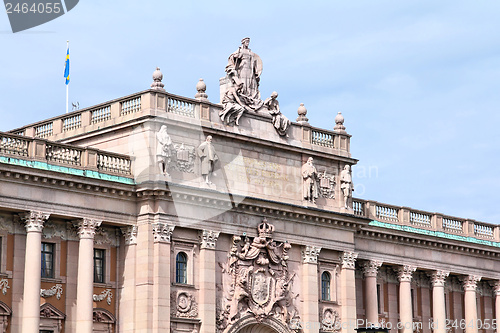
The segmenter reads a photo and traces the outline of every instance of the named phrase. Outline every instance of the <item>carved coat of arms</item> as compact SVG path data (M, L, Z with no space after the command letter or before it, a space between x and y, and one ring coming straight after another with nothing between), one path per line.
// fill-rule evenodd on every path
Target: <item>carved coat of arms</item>
M228 256L228 260L225 264L221 264L223 271L223 290L224 296L218 310L217 328L219 332L224 332L230 324L251 313L259 321L272 317L279 320L284 324L288 325L291 320L298 320L299 316L297 308L294 303L297 296L291 291L295 275L290 275L288 268L288 252L291 247L287 242L281 243L273 241L274 226L265 220L258 227L258 236L252 239L246 235L233 237L232 246Z

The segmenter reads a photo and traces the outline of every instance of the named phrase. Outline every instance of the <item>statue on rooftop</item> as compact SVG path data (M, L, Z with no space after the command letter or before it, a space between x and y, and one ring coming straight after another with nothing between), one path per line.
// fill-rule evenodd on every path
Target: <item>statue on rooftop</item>
M348 209L349 208L348 203L350 198L352 198L352 191L354 191L350 167L349 165L345 165L343 170L340 175L341 189L342 192L344 197L344 208Z
M158 143L157 146L157 160L160 172L162 174L169 177L168 169L172 159L172 151L175 151L175 149L171 139L167 131L167 125L162 125L159 131L156 135Z
M231 86L225 94L223 98L222 103L224 107L219 113L220 118L226 125L234 122L238 127L239 123L239 120L245 111L246 109L247 111L251 110L248 106L244 104L240 98L240 95L243 87L243 83L241 83L236 86Z
M214 184L210 181L210 177L212 174L215 175L214 171L215 165L219 159L217 155L214 147L212 144L212 136L206 136L206 141L201 144L200 145L197 150L198 155L201 161L201 173L205 180L206 184L210 185Z
M318 175L317 171L313 163L313 158L309 157L306 163L302 166L303 186L303 198L308 201L314 203L318 196L318 182L317 184Z
M283 115L280 110L279 103L277 99L278 93L274 91L271 95L271 97L267 98L264 103L268 110L270 115L272 116L272 123L279 135L283 136L287 136L287 131L291 123L290 120Z

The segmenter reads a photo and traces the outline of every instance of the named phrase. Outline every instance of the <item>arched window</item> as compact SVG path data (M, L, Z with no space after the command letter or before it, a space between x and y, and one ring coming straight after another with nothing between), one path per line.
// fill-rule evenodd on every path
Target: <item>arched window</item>
M179 252L176 257L176 283L185 284L187 284L187 255L183 252Z
M331 300L330 299L330 286L331 276L329 272L326 271L322 273L321 278L321 299L327 301Z

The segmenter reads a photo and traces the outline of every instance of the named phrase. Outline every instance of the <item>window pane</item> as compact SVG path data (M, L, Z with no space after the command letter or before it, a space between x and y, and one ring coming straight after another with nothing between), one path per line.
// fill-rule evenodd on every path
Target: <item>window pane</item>
M330 299L330 280L331 278L329 273L327 272L323 272L321 278L321 299L324 300L329 301Z
M176 257L176 283L187 284L187 256L184 252L179 252Z
M54 278L54 244L50 243L42 243L41 264L41 277L44 278Z
M104 283L105 281L105 250L103 249L94 249L94 282L97 283Z

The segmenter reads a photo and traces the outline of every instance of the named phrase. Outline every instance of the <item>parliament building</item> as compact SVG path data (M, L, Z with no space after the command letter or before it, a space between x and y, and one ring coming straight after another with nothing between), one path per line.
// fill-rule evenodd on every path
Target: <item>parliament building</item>
M156 69L149 89L41 121L0 134L0 333L172 332L179 333L354 333L356 328L389 329L393 333L500 333L500 227L494 224L354 198L351 169L358 161L351 156L349 127L342 114L332 114L330 130L310 126L305 105L297 105L297 119L288 120L280 111L277 92L262 98L259 89L262 61L250 48L248 39L229 57L216 102L208 100L205 83L200 78L193 98L174 95L165 91L160 70Z

